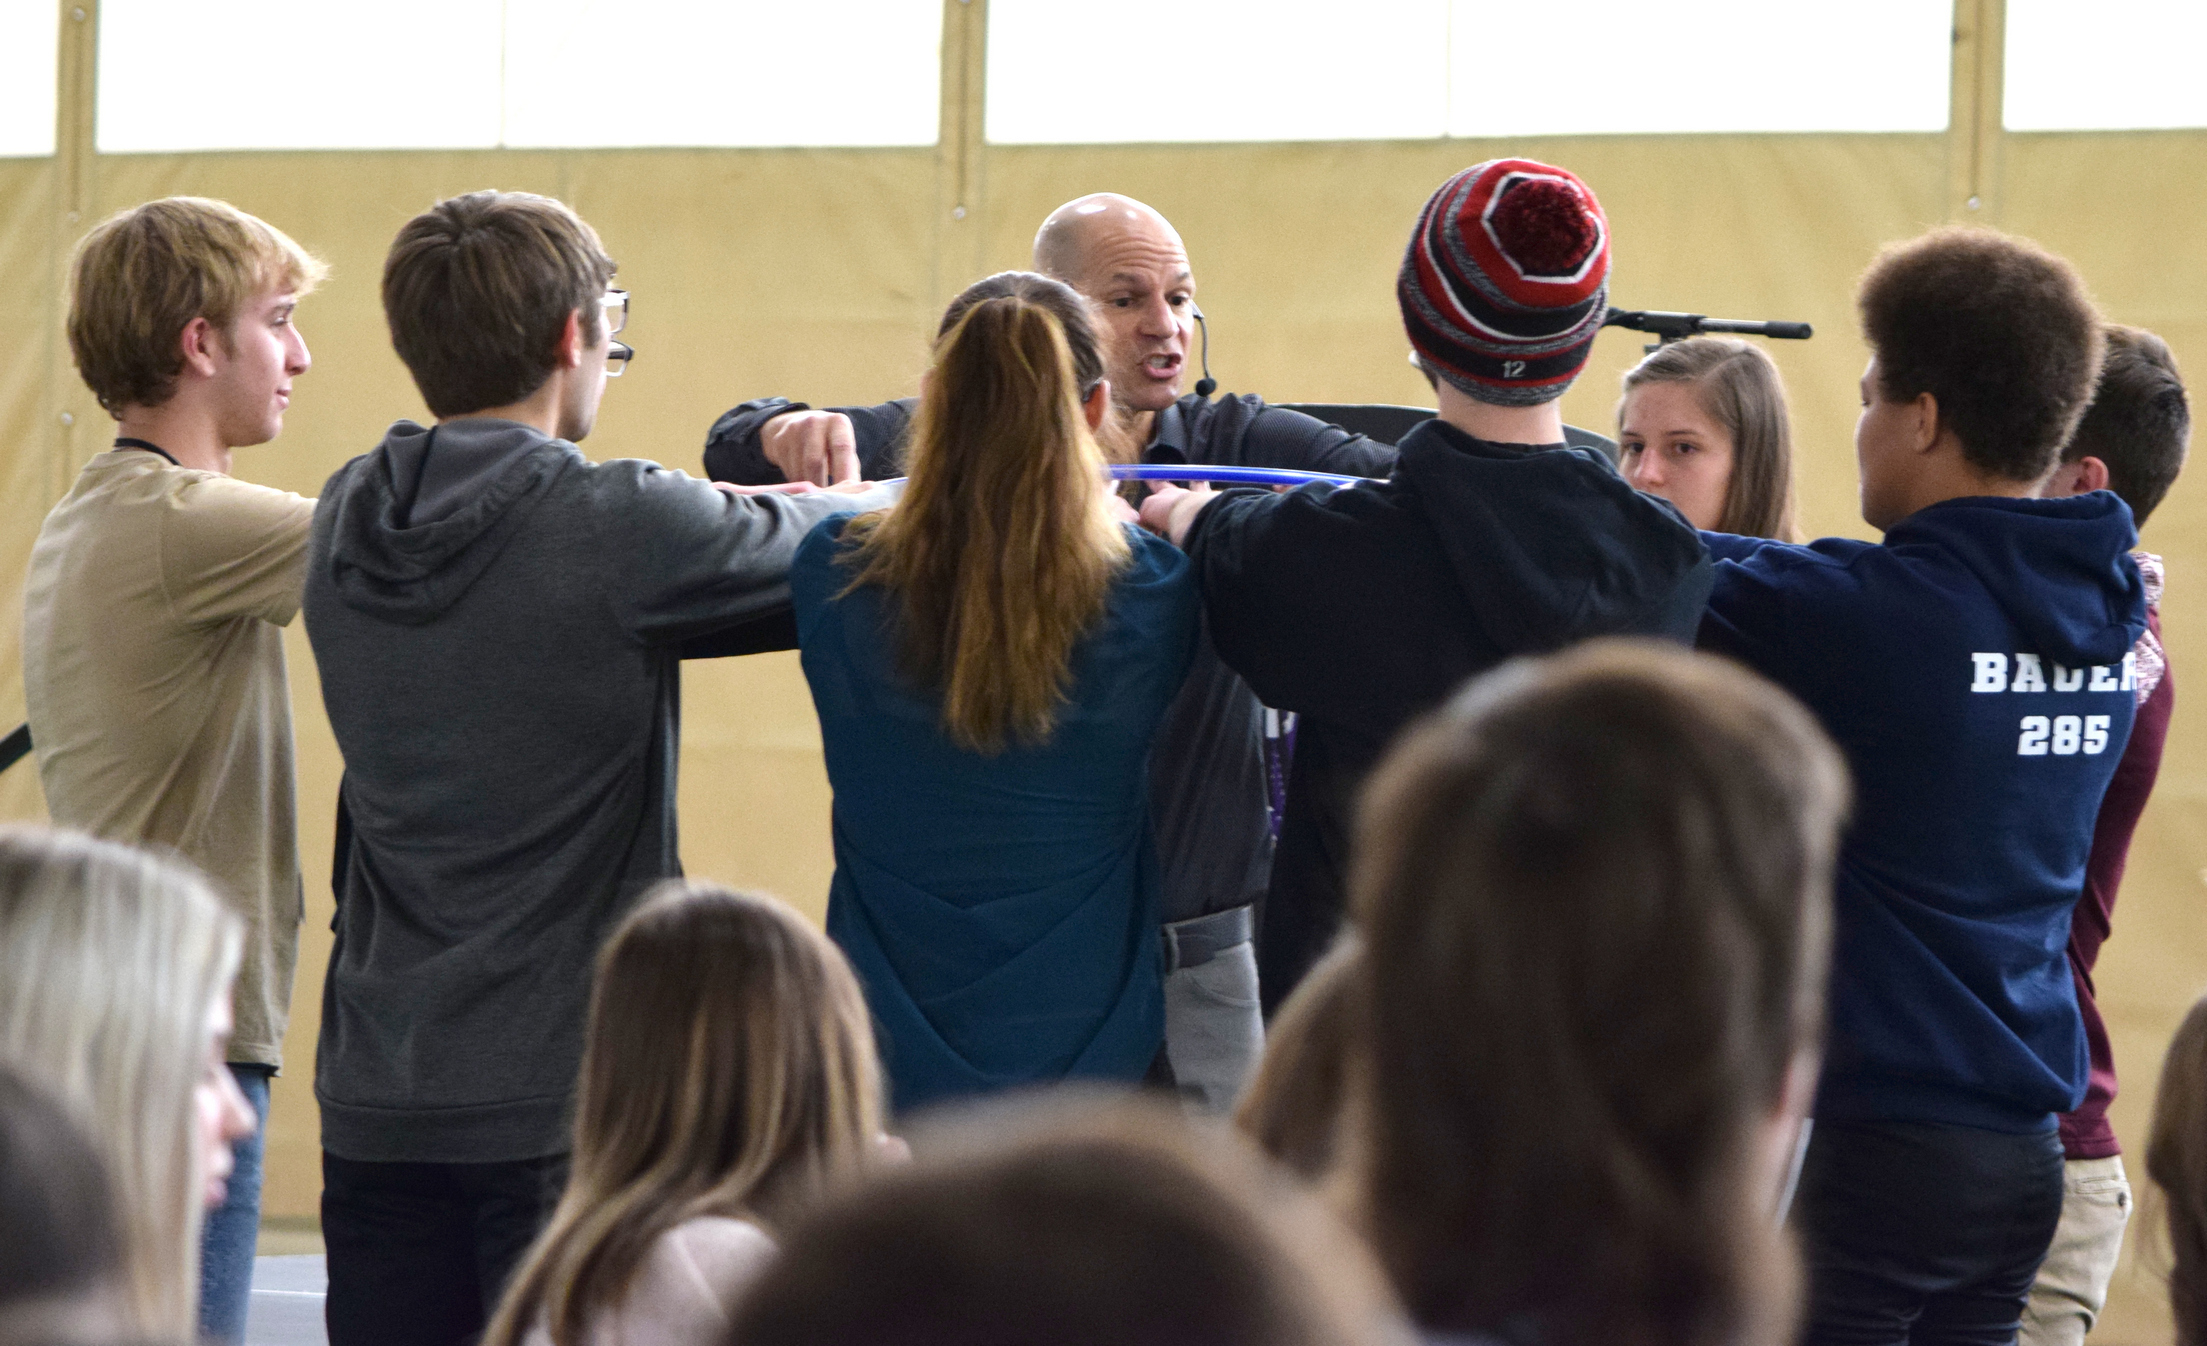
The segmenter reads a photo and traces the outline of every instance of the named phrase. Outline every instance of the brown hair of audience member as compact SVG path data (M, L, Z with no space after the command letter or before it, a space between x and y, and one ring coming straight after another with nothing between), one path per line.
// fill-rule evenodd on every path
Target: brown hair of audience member
M90 1142L57 1103L12 1070L0 1066L0 1341L65 1342L103 1335L113 1340L125 1331L119 1310L122 1258L111 1191L98 1156Z
M1477 681L1407 735L1377 771L1365 795L1351 892L1365 947L1352 992L1366 1026L1368 1059L1351 1078L1358 1150L1352 1200L1414 1318L1431 1331L1488 1333L1555 1346L1703 1346L1786 1339L1794 1300L1795 1258L1771 1215L1813 1074L1829 945L1830 875L1848 788L1844 762L1806 710L1767 681L1725 661L1649 642L1610 640L1507 666Z
M1856 299L1864 331L1876 359L1878 392L1888 402L1911 402L1926 392L1935 397L1940 425L1956 434L1965 462L1980 472L2007 481L2032 482L2053 468L2091 398L2103 354L2102 322L2071 264L2029 241L1981 228L1958 226L1939 229L1882 251L1862 278Z
M1103 412L1102 366L1083 301L1064 284L1030 273L1005 273L980 282L955 302L921 398L908 455L909 483L896 509L854 518L845 535L857 541L852 588L879 584L898 600L898 656L905 676L942 693L942 727L959 746L988 755L1012 742L1045 743L1065 698L1074 646L1102 617L1114 578L1130 557L1130 543L1112 511L1104 457L1090 426Z
M552 375L567 320L577 314L583 346L595 347L605 336L601 301L616 269L594 230L564 203L529 193L479 191L443 200L402 226L386 258L381 294L393 344L434 416L445 418L511 405L532 395Z
M1312 1197L1215 1128L1198 1129L1173 1109L1075 1095L1022 1117L1000 1106L969 1114L937 1144L915 1137L921 1158L907 1169L887 1173L792 1226L778 1257L739 1305L727 1341L748 1346L1338 1346L1406 1342L1398 1313L1368 1252Z
M209 1019L229 993L243 947L244 927L196 871L147 852L65 831L10 824L0 828L0 1057L44 1089L86 1130L106 1169L122 1244L124 1314L133 1331L153 1337L186 1337L196 1325L206 1174L194 1089L217 1062Z
M1354 935L1344 935L1301 981L1267 1026L1263 1058L1235 1109L1234 1124L1257 1147L1297 1176L1314 1182L1330 1174L1340 1153L1341 1119L1351 1055L1358 1040L1350 992L1358 951Z
M1737 338L1701 336L1664 344L1644 358L1622 378L1625 397L1644 383L1690 384L1701 407L1731 438L1733 459L1721 514L1714 531L1791 541L1799 535L1794 519L1790 423L1783 381L1773 359L1757 345Z
M514 1346L540 1322L558 1346L585 1342L592 1317L617 1305L660 1235L697 1216L725 1216L775 1227L879 1150L882 1122L881 1088L869 1016L853 973L829 940L779 901L694 882L661 883L616 930L598 957L577 1101L570 1181L548 1225L516 1273L484 1340L490 1346Z
M194 319L204 317L228 348L235 321L246 304L269 290L305 295L326 276L326 267L280 230L219 200L172 196L122 211L96 225L78 244L70 267L69 343L80 373L102 408L117 416L128 406L156 407L170 400L184 365L182 334Z
M2194 1003L2172 1038L2162 1066L2146 1153L2146 1172L2162 1193L2171 1263L2168 1280L2177 1346L2207 1346L2207 997Z
M2161 502L2186 463L2191 425L2186 391L2172 351L2160 337L2142 329L2112 323L2105 326L2106 356L2093 398L2060 456L2063 463L2075 463L2086 457L2098 458L2107 468L2107 486L2130 506L2135 524L2141 528Z

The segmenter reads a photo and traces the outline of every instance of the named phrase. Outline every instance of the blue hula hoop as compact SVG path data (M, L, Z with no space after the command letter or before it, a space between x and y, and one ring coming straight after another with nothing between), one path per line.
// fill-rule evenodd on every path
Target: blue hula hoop
M1117 480L1164 481L1202 481L1227 484L1261 486L1295 486L1315 482L1346 486L1369 479L1354 476L1284 469L1196 464L1122 464L1109 467L1110 474Z
M1107 468L1113 479L1168 482L1197 481L1235 485L1264 486L1298 486L1315 482L1339 486L1348 486L1373 480L1356 476L1284 469L1200 464L1114 464ZM882 485L903 482L904 477L883 480Z

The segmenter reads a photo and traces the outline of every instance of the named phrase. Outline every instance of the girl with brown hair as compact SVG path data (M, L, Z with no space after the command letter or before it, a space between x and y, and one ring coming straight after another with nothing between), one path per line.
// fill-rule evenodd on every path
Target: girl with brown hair
M1472 685L1404 739L1371 781L1358 838L1353 894L1363 942L1349 994L1364 1040L1350 1072L1351 1198L1410 1313L1428 1332L1530 1346L1747 1346L1790 1337L1793 1257L1775 1218L1799 1120L1814 1087L1830 931L1830 877L1847 787L1842 759L1805 709L1770 684L1730 663L1653 644L1612 640L1506 666Z
M1157 927L1160 877L1148 823L1146 767L1151 740L1184 675L1195 631L1198 601L1182 554L1139 530L1111 488L1095 435L1110 397L1084 301L1059 281L1007 272L972 286L947 313L911 438L908 487L895 510L822 523L801 546L790 577L805 670L819 714L834 802L836 860L827 929L854 962L880 1028L897 1107L1061 1077L1142 1078L1159 1050L1163 1015Z
M1621 473L1639 490L1666 498L1698 529L1790 541L1798 540L1794 514L1789 416L1783 384L1775 363L1759 346L1737 338L1700 336L1660 346L1625 375L1618 413Z
M671 1346L718 1341L735 1296L774 1252L773 1231L837 1180L894 1144L882 1136L879 1072L864 1002L848 966L828 941L785 904L704 883L663 882L617 929L597 959L576 1110L571 1176L548 1227L522 1262L484 1338L486 1346Z

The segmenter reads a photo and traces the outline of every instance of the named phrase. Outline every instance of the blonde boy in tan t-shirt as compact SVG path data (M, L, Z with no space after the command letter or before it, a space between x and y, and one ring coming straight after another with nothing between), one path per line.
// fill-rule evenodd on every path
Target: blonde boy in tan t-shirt
M296 841L292 725L281 630L298 612L313 500L230 478L231 450L268 441L280 432L293 381L311 362L291 314L325 269L282 232L219 201L180 197L147 203L102 222L81 244L73 266L69 338L82 377L119 425L114 448L93 458L45 521L32 554L25 598L24 669L28 717L52 820L111 840L171 847L206 871L247 922L248 936L233 998L235 1029L226 1054L239 1089L230 1106L262 1115L288 1017L302 900ZM202 1258L202 1329L215 1341L242 1340L259 1206L259 1135L240 1148L226 1204L210 1214Z

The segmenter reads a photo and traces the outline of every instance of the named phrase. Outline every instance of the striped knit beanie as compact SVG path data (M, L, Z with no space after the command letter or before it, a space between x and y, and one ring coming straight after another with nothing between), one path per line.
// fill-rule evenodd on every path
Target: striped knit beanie
M1607 317L1606 286L1610 257L1605 217L1590 188L1566 170L1527 160L1499 159L1473 166L1450 179L1426 203L1409 244L1398 281L1398 296L1408 336L1426 370L1481 402L1532 406L1559 398L1588 359L1593 338Z

